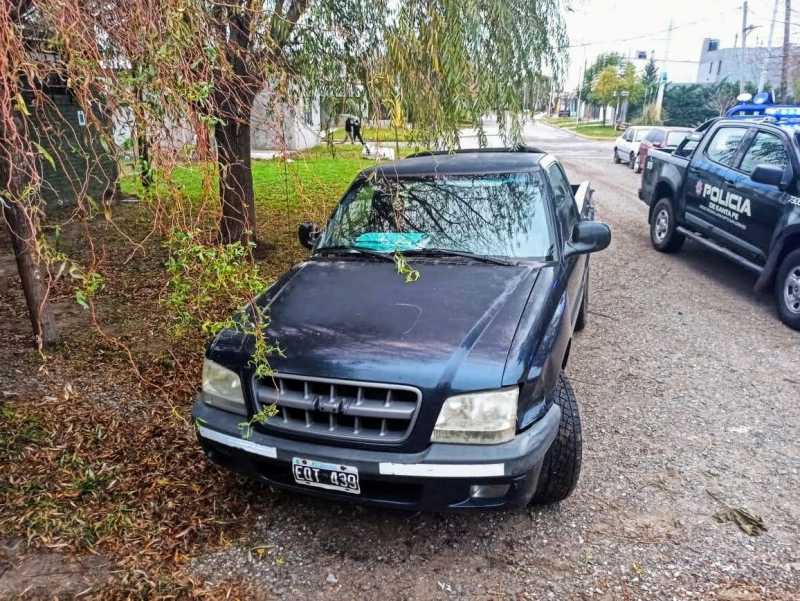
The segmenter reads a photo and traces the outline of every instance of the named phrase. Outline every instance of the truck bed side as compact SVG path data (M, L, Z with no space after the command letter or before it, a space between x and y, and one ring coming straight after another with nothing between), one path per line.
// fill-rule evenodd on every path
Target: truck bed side
M640 199L652 208L660 198L669 197L677 201L682 190L689 164L690 158L675 155L667 152L652 149L648 154L644 168L640 187L638 194Z

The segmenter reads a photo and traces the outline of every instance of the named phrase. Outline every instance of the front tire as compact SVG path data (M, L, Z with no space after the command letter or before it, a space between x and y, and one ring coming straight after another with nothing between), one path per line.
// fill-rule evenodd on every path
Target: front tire
M566 499L576 487L581 470L582 452L582 431L577 401L572 388L566 376L562 373L559 377L554 394L556 403L561 409L561 417L557 436L544 457L536 490L530 504L551 504Z
M614 164L620 164L621 161L618 154L617 148L614 148L613 156L613 160Z
M650 226L650 232L651 242L654 248L660 252L669 253L679 252L685 241L685 236L676 230L677 226L673 207L671 201L667 198L662 198L657 202L653 211Z
M776 278L775 293L780 318L788 326L796 330L800 330L800 248L787 255L781 264Z
M640 157L640 155L636 155L633 168L635 173L640 174L642 171Z

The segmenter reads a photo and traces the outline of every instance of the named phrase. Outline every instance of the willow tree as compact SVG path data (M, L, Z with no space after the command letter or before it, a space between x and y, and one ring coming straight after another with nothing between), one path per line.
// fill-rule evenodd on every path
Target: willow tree
M212 59L198 43L201 22L195 21L194 0L1 0L0 5L0 208L15 257L37 347L51 346L59 341L58 328L47 300L54 285L60 277L70 277L91 284L78 265L71 265L50 248L39 226L47 217L47 207L42 198L42 169L45 162L61 169L63 176L76 192L76 216L95 214L99 200L87 197L85 183L93 177L88 166L99 158L88 154L93 150L72 148L78 134L56 109L49 90L56 86L84 110L87 131L100 138L105 152L112 155L119 150L114 144L109 117L126 111L136 115L137 121L148 127L178 122L192 109L192 96L200 83L210 81ZM87 154L85 174L64 168L67 157L50 152L44 147L70 147L69 152ZM130 68L133 63L145 68Z
M447 148L458 144L457 129L466 120L480 127L482 114L495 111L508 141L519 138L524 86L537 76L561 77L566 43L560 0L287 0L1 0L0 7L0 167L3 214L10 231L34 329L40 344L53 343L58 337L47 307L48 291L58 274L51 274L39 226L47 211L39 197L41 161L46 158L32 141L23 91L33 96L33 103L48 104L41 84L53 76L67 83L69 92L84 109L90 124L107 140L108 153L118 151L94 113L100 105L108 115L132 114L141 140L146 140L151 173L167 172L179 157L168 138L175 124L193 123L204 132L212 128L219 176L220 217L218 239L222 242L253 242L257 226L250 158L250 125L254 100L263 89L269 90L276 112L312 94L349 94L356 86L376 104L389 107L396 124L411 120L420 137ZM36 49L25 44L21 20L34 13L41 24ZM90 214L89 198L77 202ZM269 237L269 224L258 229Z
M206 107L214 120L220 174L221 240L251 242L257 225L250 162L250 123L254 98L267 85L282 102L299 95L340 90L341 81L359 81L366 94L391 107L397 122L410 115L428 140L450 147L456 144L459 125L466 120L480 126L480 116L492 110L498 114L501 129L510 141L518 137L523 98L521 91L526 82L542 72L561 73L566 38L559 0L484 2L480 0L408 0L397 2L382 0L230 0L205 4L209 36L220 59Z

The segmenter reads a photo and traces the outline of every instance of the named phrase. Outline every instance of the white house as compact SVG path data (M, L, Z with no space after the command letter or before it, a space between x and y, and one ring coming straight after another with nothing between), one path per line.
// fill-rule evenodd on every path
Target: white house
M256 96L251 117L251 149L256 150L302 150L320 144L321 134L320 101L319 96L304 99L298 102L287 102L282 99L276 99L268 86Z

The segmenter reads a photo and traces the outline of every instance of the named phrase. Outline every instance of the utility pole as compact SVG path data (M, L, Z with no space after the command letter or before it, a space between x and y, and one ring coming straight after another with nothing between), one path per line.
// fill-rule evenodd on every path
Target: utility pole
M762 69L760 74L757 91L761 93L765 87L768 71L772 56L772 48L774 32L777 15L779 0L774 0L772 15L769 30L767 44L767 54L762 65Z
M576 132L580 123L581 101L581 94L583 86L586 69L586 50L584 46L584 59L583 68L579 78L578 91L577 95L576 118Z
M748 5L747 0L744 0L742 7L742 28L741 33L742 37L741 58L739 62L740 75L739 80L739 92L740 94L744 92L744 70L743 68L746 63L746 40L748 31L747 27Z
M790 27L791 13L791 0L785 0L785 10L784 33L781 74L780 92L781 102L785 102L787 94L789 64L790 58L790 37L791 31Z
M672 19L670 19L669 26L667 32L664 62L664 68L662 71L656 100L656 104L654 117L657 122L661 120L663 100L667 79L666 67L668 62L671 42L672 32L674 28Z

